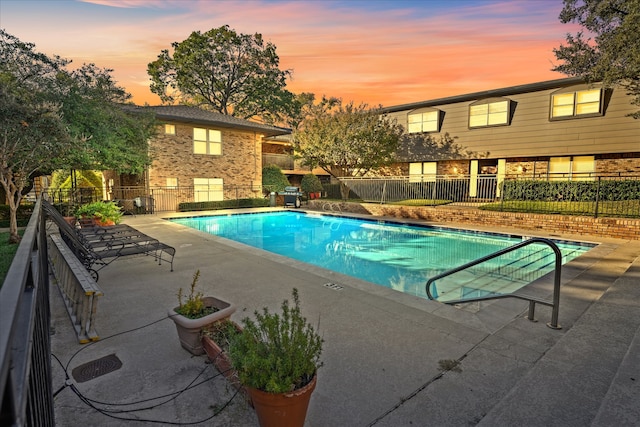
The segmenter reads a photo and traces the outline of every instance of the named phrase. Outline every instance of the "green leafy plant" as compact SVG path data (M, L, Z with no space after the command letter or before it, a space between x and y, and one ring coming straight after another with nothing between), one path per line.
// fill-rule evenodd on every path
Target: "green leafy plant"
M291 185L287 178L279 167L275 165L270 165L262 168L262 184L265 191L270 192L278 192L283 191L286 187Z
M112 201L105 202L101 201L94 202L85 204L78 207L75 213L76 217L94 217L103 222L108 221L112 221L116 224L120 222L122 215L121 207Z
M309 193L322 192L323 188L322 184L317 176L311 173L306 174L302 177L301 184L301 188L304 192Z
M200 276L200 270L198 270L194 273L190 289L189 294L183 303L183 289L180 288L177 295L178 297L179 306L175 311L179 314L188 318L193 319L200 318L219 310L215 307L207 306L205 303L203 293L194 291Z
M255 320L246 317L242 322L243 330L231 340L230 353L230 360L242 384L249 387L272 393L281 393L299 389L310 382L321 365L320 358L323 340L316 331L301 314L298 291L295 287L292 292L293 306L286 299L281 306L281 313L272 313L265 307L262 312L255 311Z

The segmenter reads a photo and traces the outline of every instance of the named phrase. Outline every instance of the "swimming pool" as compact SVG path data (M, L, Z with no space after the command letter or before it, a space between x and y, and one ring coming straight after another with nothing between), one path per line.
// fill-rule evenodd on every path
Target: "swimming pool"
M524 237L481 232L371 220L288 211L280 212L236 214L170 219L176 223L254 247L403 292L426 298L424 285L428 279L440 273L521 242ZM530 245L507 255L507 259L497 259L486 265L479 266L458 276L453 282L440 285L439 300L459 298L463 295L512 292L552 270L554 253L549 247L536 245ZM564 264L587 251L595 245L574 242L556 242L561 250ZM478 277L490 277L491 286L483 290L472 283L479 283Z

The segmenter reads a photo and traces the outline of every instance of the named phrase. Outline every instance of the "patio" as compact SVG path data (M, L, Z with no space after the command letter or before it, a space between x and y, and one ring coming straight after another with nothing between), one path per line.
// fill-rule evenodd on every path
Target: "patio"
M56 288L52 292L52 352L61 363L52 360L57 425L112 426L128 423L113 417L147 420L135 424L190 425L257 426L256 414L228 384L202 356L194 357L180 347L173 322L166 318L168 308L177 305L177 290L188 287L195 269L201 270L200 291L237 304L236 321L265 306L275 309L298 287L304 313L325 337L322 366L308 412L306 426L491 425L628 425L640 423L639 382L629 383L629 378L640 378L640 241L597 239L602 244L563 269L560 314L561 331L547 328L551 309L537 305L537 324L524 319L528 303L516 300L502 300L456 308L428 301L290 260L164 221L161 215L127 216L124 222L176 248L175 272L145 256L124 258L101 271L99 285L105 294L99 302L97 330L101 339L91 344L79 345ZM81 383L73 380L72 370L82 364L114 354L122 363L121 368ZM96 406L113 412L152 406L144 411L100 413L81 401L65 383L63 364L76 389ZM459 360L462 372L440 371L441 360ZM595 241L593 237L562 236L562 238ZM210 381L176 394L205 380Z

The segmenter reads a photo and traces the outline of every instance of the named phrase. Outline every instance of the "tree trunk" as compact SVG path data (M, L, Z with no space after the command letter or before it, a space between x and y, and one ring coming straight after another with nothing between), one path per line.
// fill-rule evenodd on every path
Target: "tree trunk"
M350 189L341 179L340 181L340 189L341 197L343 201L347 201L349 197Z
M21 239L18 233L17 218L17 209L11 208L10 211L10 220L9 235L10 233L9 239L9 243L13 244L15 243L19 243Z
M6 196L6 200L9 205L10 216L9 221L9 243L19 243L21 239L18 233L17 218L17 210L22 197L20 191L22 189L14 185L8 184L3 181L2 184L5 190Z

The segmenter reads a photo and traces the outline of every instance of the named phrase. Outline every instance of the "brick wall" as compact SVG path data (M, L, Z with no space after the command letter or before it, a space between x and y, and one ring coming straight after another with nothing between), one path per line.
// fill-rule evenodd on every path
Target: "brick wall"
M608 218L598 218L574 216L519 213L484 211L468 208L426 207L414 207L361 203L339 203L340 211L347 212L401 218L417 219L442 223L452 223L514 228L551 233L576 234L625 239L640 240L640 219ZM316 201L311 200L309 204L309 208L321 210L326 202L322 200Z
M149 186L167 186L167 178L178 178L179 186L193 186L193 178L223 178L225 186L231 184L244 186L255 185L260 186L262 181L261 158L261 139L252 132L247 132L225 129L221 129L222 137L222 155L218 156L193 154L193 126L184 124L176 124L176 135L167 135L161 132L150 144L153 162L149 172Z

